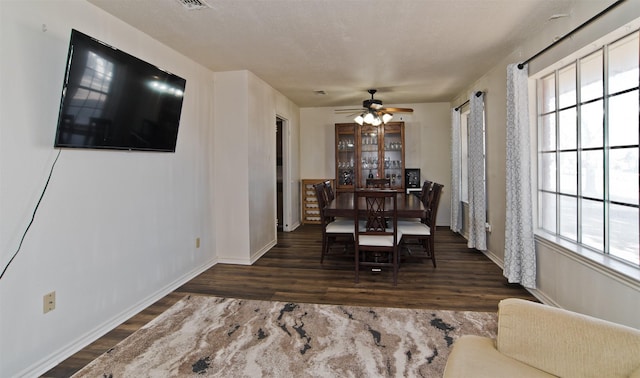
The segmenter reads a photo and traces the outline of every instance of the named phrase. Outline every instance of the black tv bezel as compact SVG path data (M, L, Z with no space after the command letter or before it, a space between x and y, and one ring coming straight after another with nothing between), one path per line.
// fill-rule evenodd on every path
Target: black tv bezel
M76 29L71 29L63 83L54 142L54 148L97 150L131 151L154 152L171 152L175 153L177 147L177 143L180 127L180 121L184 104L184 94L186 90L186 79L126 52ZM67 90L69 86L69 76L71 71L74 45L74 39L80 38L95 44L100 48L108 48L119 56L136 63L147 67L148 70L156 72L161 75L166 75L174 80L182 83L183 96L180 105L180 111L175 128L175 132L171 148L162 148L158 147L146 148L130 145L112 145L80 144L60 143L60 136L63 120L63 112L65 108L65 99L67 95Z

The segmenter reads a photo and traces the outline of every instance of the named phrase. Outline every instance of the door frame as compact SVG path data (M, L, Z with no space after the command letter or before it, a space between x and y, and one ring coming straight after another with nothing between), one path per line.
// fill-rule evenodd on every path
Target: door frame
M292 230L291 197L291 156L290 125L288 119L280 115L276 114L276 126L278 120L282 121L281 135L282 149L282 184L283 188L282 209L283 213L282 226L282 231L287 232ZM275 192L276 197L274 203L276 207L276 215L277 213L277 186Z

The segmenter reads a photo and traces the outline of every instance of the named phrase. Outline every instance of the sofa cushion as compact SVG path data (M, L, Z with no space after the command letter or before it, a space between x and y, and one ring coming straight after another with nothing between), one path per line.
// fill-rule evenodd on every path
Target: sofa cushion
M632 328L558 308L520 299L511 298L499 302L497 350L505 355L554 375L565 377L629 377L640 365L640 331Z
M473 335L466 335L456 340L449 355L443 377L450 378L485 377L500 378L521 378L553 377L553 376L516 360L508 357L498 351L495 346L495 340L489 338Z

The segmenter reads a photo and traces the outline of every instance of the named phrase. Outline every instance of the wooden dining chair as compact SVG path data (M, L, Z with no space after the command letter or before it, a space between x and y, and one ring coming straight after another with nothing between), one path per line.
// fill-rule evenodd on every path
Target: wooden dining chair
M425 180L423 183L422 188L420 194L420 198L423 203L427 208L432 195L433 182L429 180Z
M324 210L328 203L326 193L325 185L323 182L314 185L314 189L316 194L321 221L322 231L322 240L321 263L324 261L324 257L330 253L330 249L332 244L342 241L344 247L343 251L346 251L347 246L354 244L354 233L355 227L352 219L333 219L325 215L325 211Z
M330 202L334 200L335 198L335 194L331 184L331 182L332 181L328 180L324 182L324 184L325 190L328 202Z
M438 183L433 183L432 192L429 202L425 205L426 209L426 216L420 221L399 221L397 225L402 236L401 245L411 251L410 246L419 246L423 251L424 257L432 260L433 266L436 267L435 248L435 243L436 221L443 185Z
M399 263L399 243L401 239L397 224L397 195L396 191L376 190L360 190L355 192L354 200L355 208L355 230L355 283L359 282L360 267L371 267L373 271L379 271L384 267L391 268L393 277L393 284L397 286L397 279Z
M422 186L420 193L418 194L421 202L422 202L425 209L428 208L432 193L432 187L433 181L425 180ZM419 222L425 222L426 213L422 218L400 218L399 221L402 222L408 221Z
M325 183L324 184L325 197L327 204L328 204L335 199L335 193L332 187L330 179L323 182ZM328 220L333 221L337 219L342 220L346 219L342 217L335 218L337 217L332 217ZM346 218L349 219L351 218Z

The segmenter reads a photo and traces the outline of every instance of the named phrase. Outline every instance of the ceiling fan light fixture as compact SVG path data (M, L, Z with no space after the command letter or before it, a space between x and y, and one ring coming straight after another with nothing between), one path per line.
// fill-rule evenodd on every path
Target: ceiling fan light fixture
M378 126L382 124L386 124L392 120L394 112L403 113L412 113L414 109L407 108L384 107L381 100L378 100L373 97L376 92L375 88L367 91L371 94L371 99L363 101L363 110L357 110L362 112L354 118L354 122L360 125L367 124L375 126ZM343 111L341 108L340 110L336 110L336 112ZM350 108L345 110L351 110Z
M370 124L372 124L375 118L373 114L370 112L368 112L364 115L363 120L364 122Z

